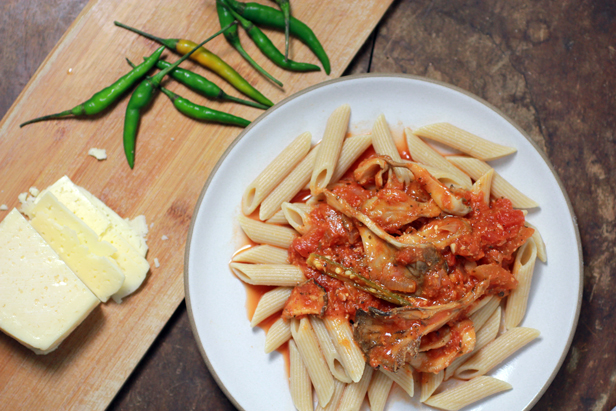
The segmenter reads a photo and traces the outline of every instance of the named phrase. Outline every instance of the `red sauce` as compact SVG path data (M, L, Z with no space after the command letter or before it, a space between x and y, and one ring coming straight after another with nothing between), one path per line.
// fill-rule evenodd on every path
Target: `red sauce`
M376 259L391 259L386 262L404 268L419 279L416 291L408 289L406 297L418 306L440 305L459 301L470 295L482 281L489 280L488 294L506 295L518 285L510 270L516 251L532 234L533 230L524 226L524 216L521 211L513 209L511 201L500 197L485 205L483 195L457 189L454 194L471 207L472 211L463 217L457 217L457 235L435 229L445 215L438 208L434 214L434 201L418 181L404 185L393 178L382 188L374 188L374 181L359 183L353 179L353 171L363 161L376 156L372 147L362 155L341 180L330 189L334 194L359 212L369 214L369 218L393 236L425 234L431 229L427 243L437 244L442 240L441 246L433 248L432 254L423 254L422 248L387 251L388 244L378 246L378 255L369 259L358 228L360 224L325 203L320 203L310 212L307 232L293 240L288 252L290 263L300 267L308 279L312 279L327 292L326 317L342 317L354 322L358 310L368 311L371 306L382 311L391 311L395 306L347 283L331 277L307 265L306 260L311 253L322 255L381 285L372 268ZM426 326L422 321L395 318L384 327L389 330L378 335L379 343L370 357L371 365L375 357L392 355L391 349L399 338L394 331L401 329L409 336L420 338ZM472 322L465 320L464 311L456 312L448 310L434 316L450 316L451 338L444 346L427 351L427 362L433 364L439 358L452 360L462 348L462 330L452 330L457 326L472 327ZM250 319L260 297L272 287L247 286L249 297L247 307ZM423 206L422 213L410 217L408 212L396 214L397 206L404 205L409 209L409 204ZM292 201L306 201L309 191L301 191ZM276 314L263 323L262 327L267 330L280 314ZM285 343L286 361L288 373L288 348ZM402 152L402 158L411 159L410 154ZM365 208L368 201L374 208Z

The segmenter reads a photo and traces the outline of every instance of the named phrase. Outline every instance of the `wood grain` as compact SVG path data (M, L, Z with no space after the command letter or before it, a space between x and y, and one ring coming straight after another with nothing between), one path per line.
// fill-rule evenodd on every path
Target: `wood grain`
M17 195L32 186L44 188L65 174L103 200L123 216L145 214L151 227L148 259L153 267L154 257L160 261L160 268L153 268L143 287L121 305L110 303L100 307L53 353L46 356L36 356L8 337L0 334L0 409L104 409L111 400L184 297L182 276L185 241L194 206L205 180L219 157L241 129L196 122L183 117L163 98L158 98L144 115L138 137L135 169L130 171L124 158L121 139L126 97L105 113L88 120L69 119L35 124L19 130L18 124L30 118L63 110L75 106L128 70L124 57L137 60L155 50L155 43L113 26L113 21L118 20L161 36L190 38L198 42L219 28L213 2L188 1L180 5L162 0L141 3L113 0L92 0L85 8L34 75L0 124L0 202L12 207L17 205ZM340 76L390 4L391 0L354 2L349 0L338 2L296 2L293 13L313 28L332 60L332 74L328 77L323 72L304 74L284 72L265 60L244 35L242 40L248 52L286 85L284 90L279 89L250 69L222 38L215 39L207 47L234 66L253 84L275 102L312 84ZM173 83L169 87L196 102L252 119L261 113L255 109L224 103L211 103ZM302 43L292 41L292 58L300 61L319 62ZM90 147L106 148L109 158L101 163L86 154ZM280 48L284 41L282 33L267 32ZM231 94L240 96L213 75L206 74ZM167 58L173 62L178 56L166 51ZM193 63L185 65L203 74Z

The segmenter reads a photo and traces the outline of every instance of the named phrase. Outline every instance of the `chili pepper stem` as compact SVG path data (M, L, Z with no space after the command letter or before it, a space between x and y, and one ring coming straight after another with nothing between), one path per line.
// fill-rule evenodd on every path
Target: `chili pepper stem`
M175 50L178 39L164 39L142 31L117 21L113 21L115 25L138 34L149 39L164 45L168 48Z
M280 8L284 15L285 23L285 59L288 60L289 58L289 46L290 24L290 4L289 0L275 0L278 4Z
M253 107L264 110L267 110L269 107L257 102L254 102L246 100L229 95L225 93L224 95L224 99L233 102Z
M245 59L258 71L267 78L273 82L280 87L283 87L283 83L278 80L271 75L266 71L257 63L250 57L241 44L237 43L235 46L236 49L240 54Z

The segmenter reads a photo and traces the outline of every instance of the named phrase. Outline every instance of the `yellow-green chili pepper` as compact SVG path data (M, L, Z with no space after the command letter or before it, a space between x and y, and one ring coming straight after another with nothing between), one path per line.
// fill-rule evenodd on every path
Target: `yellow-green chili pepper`
M205 48L200 48L190 58L216 73L245 95L269 107L273 106L273 103L251 85L238 73L230 66L219 57ZM179 53L183 55L187 53L195 47L196 43L189 40L181 39L163 39L144 32L116 21L114 25L127 29L175 50Z

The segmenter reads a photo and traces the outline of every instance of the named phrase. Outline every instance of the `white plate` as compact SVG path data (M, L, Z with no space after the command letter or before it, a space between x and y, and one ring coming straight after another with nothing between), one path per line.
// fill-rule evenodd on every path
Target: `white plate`
M206 184L194 213L186 250L185 275L186 298L194 333L208 367L229 398L240 410L294 410L290 396L284 361L279 353L263 354L265 333L259 328L252 329L247 318L245 287L230 272L228 265L232 255L245 240L236 222L243 190L286 145L302 132L311 131L314 142L320 140L328 117L333 110L345 102L351 105L351 131L360 133L370 130L372 123L381 112L395 131L401 132L403 126L417 127L429 123L446 121L498 143L517 147L518 153L491 163L499 173L542 206L528 214L528 220L538 228L547 244L548 264L538 263L533 280L528 311L522 325L541 330L539 338L492 371L490 375L511 383L513 390L496 395L466 408L470 410L528 410L545 391L560 367L568 350L578 320L582 288L581 245L571 206L559 180L548 162L522 130L489 104L459 89L438 82L407 76L385 75L362 75L333 80L310 88L287 99L265 113L240 135L221 159ZM388 410L409 410L408 402L398 389L388 403ZM419 404L416 409L429 409Z

